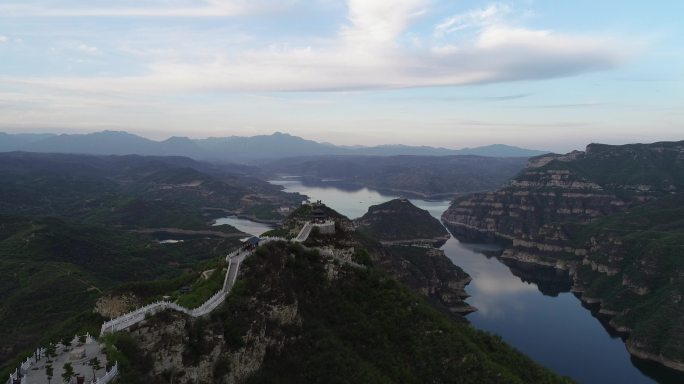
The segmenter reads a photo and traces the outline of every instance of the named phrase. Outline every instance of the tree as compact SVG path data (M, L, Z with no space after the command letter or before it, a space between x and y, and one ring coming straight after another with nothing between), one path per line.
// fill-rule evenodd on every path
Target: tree
M71 363L66 363L63 365L63 369L62 378L64 382L65 383L69 384L72 378L76 376L73 367Z
M53 377L54 371L52 365L49 365L49 364L45 366L45 372L47 377L48 383L49 384L51 384L51 380Z
M82 335L78 337L78 340L79 344L83 344L85 343L87 339L86 335Z
M97 357L93 357L88 361L88 365L91 366L91 367L93 371L93 381L97 380L96 379L96 371L102 369L101 363Z
M56 355L56 348L54 344L52 343L50 343L46 349L46 355L49 363L51 360L52 357L53 359Z
M66 337L64 337L61 342L62 344L65 348L67 350L71 347L72 343L72 341L70 338Z

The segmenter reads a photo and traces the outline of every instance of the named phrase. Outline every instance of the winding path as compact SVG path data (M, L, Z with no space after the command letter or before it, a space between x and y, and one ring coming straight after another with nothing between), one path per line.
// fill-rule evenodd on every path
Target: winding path
M247 250L240 248L227 255L225 260L229 264L222 289L215 294L200 306L194 309L189 309L172 302L164 300L153 303L113 319L104 323L101 327L101 335L111 332L115 332L127 329L136 324L144 320L149 316L160 312L169 309L184 313L193 317L200 317L209 313L222 304L234 285L238 275L240 264L249 256L253 254L253 250ZM314 225L310 222L306 222L296 237L290 241L296 243L301 243L307 240L311 232ZM279 237L262 237L259 242L259 246L274 241L289 241L285 238Z

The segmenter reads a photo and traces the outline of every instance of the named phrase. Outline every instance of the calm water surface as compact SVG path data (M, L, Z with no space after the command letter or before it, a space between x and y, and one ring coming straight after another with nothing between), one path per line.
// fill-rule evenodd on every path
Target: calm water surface
M505 265L496 258L486 256L487 251L496 251L496 245L462 243L452 237L442 248L449 259L466 271L473 279L466 291L472 296L466 301L479 309L467 317L476 328L498 334L506 341L538 362L560 374L569 376L582 383L654 383L644 372L663 381L684 383L679 375L669 377L670 372L665 372L651 364L637 361L633 363L623 343L618 337L612 336L575 296L568 292L569 284L567 278L552 271L527 271ZM355 218L362 216L370 206L381 203L396 197L365 188L359 189L304 185L297 179L289 178L270 182L284 187L287 192L298 192L307 196L312 200L319 200L348 217ZM427 210L437 219L450 206L448 201L428 201L417 199L410 199L415 205Z
M253 221L233 216L228 217L222 218L217 219L214 225L222 225L227 224L232 226L236 228L240 231L255 236L259 236L264 233L274 228L270 225Z

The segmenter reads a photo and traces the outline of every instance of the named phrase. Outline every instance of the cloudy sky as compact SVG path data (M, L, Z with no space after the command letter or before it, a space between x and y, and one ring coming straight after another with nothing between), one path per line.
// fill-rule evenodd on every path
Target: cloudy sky
M280 130L312 139L340 144L407 144L458 147L502 143L559 151L583 147L588 142L618 143L684 139L684 1L551 0L489 1L447 0L4 0L0 1L0 132L88 132L106 129L124 130L159 140L174 135L194 137L267 134Z

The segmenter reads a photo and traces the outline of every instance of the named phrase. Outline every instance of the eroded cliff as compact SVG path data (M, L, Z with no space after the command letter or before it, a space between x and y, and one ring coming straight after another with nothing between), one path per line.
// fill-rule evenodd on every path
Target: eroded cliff
M443 221L455 235L504 243L507 247L501 257L506 260L548 266L568 271L573 280L573 288L587 303L599 303L601 313L611 316L610 324L616 329L625 333L628 349L635 355L657 361L676 369L684 370L684 235L684 141L618 146L592 144L583 152L577 151L564 155L547 155L531 159L526 169L496 192L477 194L456 200L443 216Z

